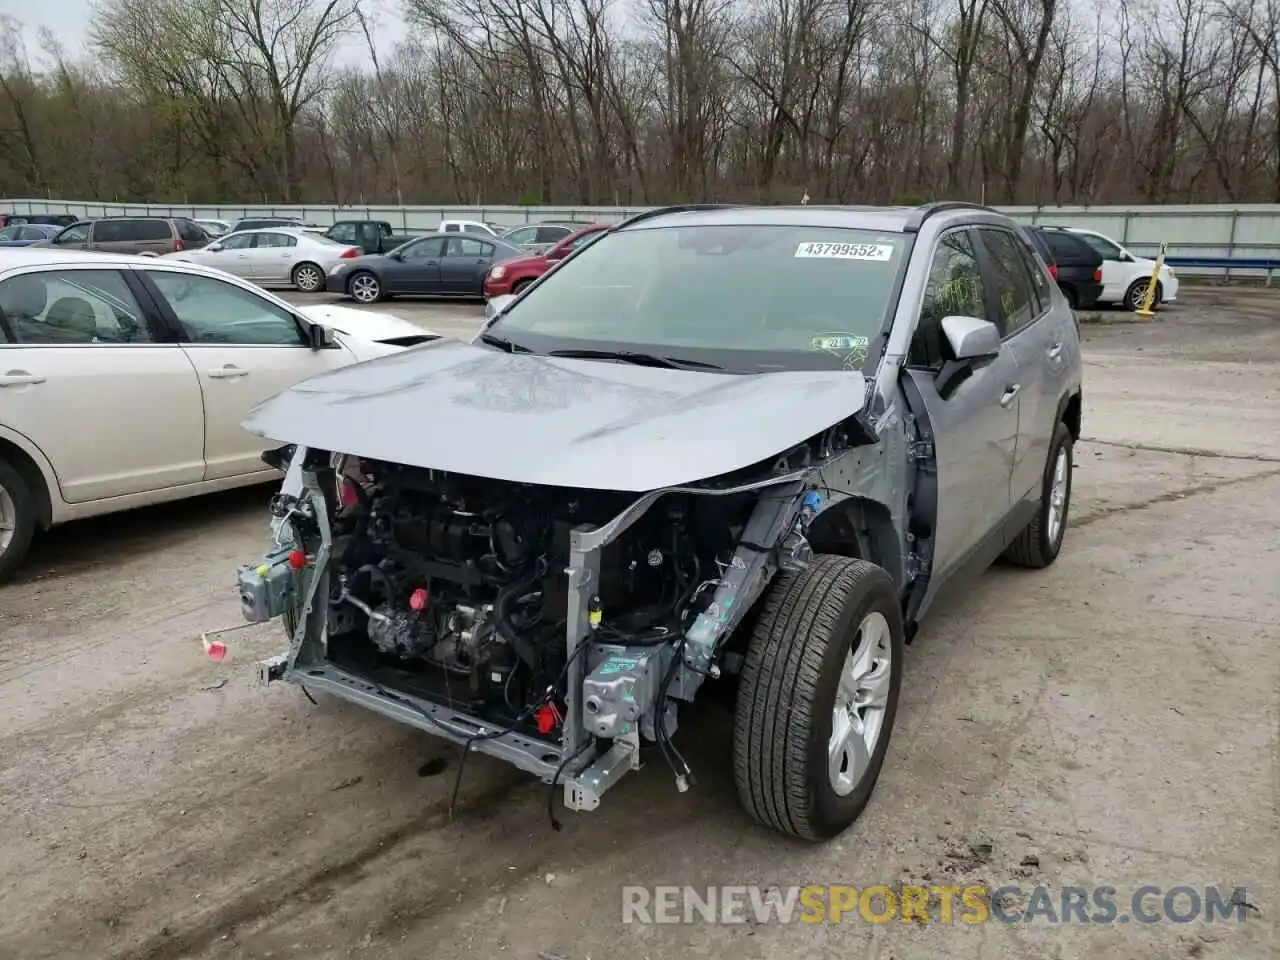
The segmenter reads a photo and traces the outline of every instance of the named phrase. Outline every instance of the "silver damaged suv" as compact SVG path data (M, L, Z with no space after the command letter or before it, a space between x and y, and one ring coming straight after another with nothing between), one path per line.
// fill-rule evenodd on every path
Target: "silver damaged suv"
M251 623L282 617L289 648L258 668L264 681L293 681L506 761L542 780L573 810L591 810L624 774L650 760L670 766L679 790L694 782L678 743L699 731L678 728L683 708L707 685L722 685L734 704L733 766L741 801L756 821L796 837L824 840L845 831L868 803L887 751L903 680L903 645L943 596L1000 557L1028 568L1051 565L1064 543L1081 409L1079 330L1065 300L1013 220L986 208L947 202L918 208L678 207L649 211L621 223L519 295L492 301L484 326L469 344L445 339L310 379L252 410L245 426L282 447L265 455L287 473L273 506L274 549L237 573L244 616Z

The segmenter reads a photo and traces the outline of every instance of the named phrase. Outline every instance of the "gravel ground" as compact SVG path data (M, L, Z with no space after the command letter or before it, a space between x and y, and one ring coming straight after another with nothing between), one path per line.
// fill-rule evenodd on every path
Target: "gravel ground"
M493 761L471 757L455 820L446 813L458 753L435 739L329 699L313 706L296 688L256 688L253 662L282 648L278 627L245 632L222 665L203 657L198 632L238 622L232 570L262 550L268 490L249 490L67 526L42 539L19 581L0 590L0 958L546 958L685 957L934 959L1087 957L1091 960L1275 957L1280 886L1280 564L1274 544L1280 517L1280 295L1186 288L1184 302L1139 326L1114 313L1086 323L1086 407L1070 529L1060 562L1039 574L996 567L963 599L931 619L910 649L898 724L878 791L861 821L835 844L800 846L754 828L737 807L727 762L728 719L714 704L700 705L679 734L700 777L697 789L679 795L660 764L625 779L595 814L562 814L563 832L548 829L546 788ZM624 884L985 884L1115 886L1122 911L1141 884L1246 887L1245 923L987 924L622 925L620 887ZM446 333L465 333L481 313L477 306L396 303L387 308Z

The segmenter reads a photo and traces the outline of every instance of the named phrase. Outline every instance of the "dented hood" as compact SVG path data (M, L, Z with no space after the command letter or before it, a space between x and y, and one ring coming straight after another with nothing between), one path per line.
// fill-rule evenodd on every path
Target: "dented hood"
M516 482L637 492L699 481L758 463L860 411L866 396L861 374L841 371L805 371L734 375L637 366L624 363L515 354L451 340L442 340L363 363L341 368L303 382L252 409L243 426L263 438L409 465Z

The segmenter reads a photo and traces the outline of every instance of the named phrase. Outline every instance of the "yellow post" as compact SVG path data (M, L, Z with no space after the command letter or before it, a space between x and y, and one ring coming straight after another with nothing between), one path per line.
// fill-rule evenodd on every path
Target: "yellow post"
M1151 308L1155 301L1156 289L1163 265L1166 252L1166 243L1161 242L1155 266L1141 304L1135 312L1136 316L1147 318L1155 315Z

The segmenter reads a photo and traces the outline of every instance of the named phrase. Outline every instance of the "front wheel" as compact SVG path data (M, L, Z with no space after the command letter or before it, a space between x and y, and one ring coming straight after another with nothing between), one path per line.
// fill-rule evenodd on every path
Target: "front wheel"
M904 632L896 588L888 573L872 563L836 556L817 555L803 571L784 574L772 585L748 646L736 702L734 740L735 777L741 802L755 821L786 834L810 840L828 840L848 828L867 805L884 761L896 713L902 676Z
M318 291L324 285L324 276L319 266L311 263L303 263L296 266L293 270L291 280L297 290L308 293Z
M1035 515L1029 523L1005 550L1004 559L1016 565L1038 569L1046 567L1055 561L1061 549L1067 527L1073 472L1073 440L1070 429L1060 420L1055 428L1043 478L1040 502Z
M1131 311L1136 311L1141 308L1144 299L1150 282L1148 278L1132 282L1125 294L1125 305ZM1152 304L1152 310L1158 309L1162 299L1162 286L1158 280Z
M348 291L351 297L361 303L374 303L381 299L383 295L379 280L375 275L369 272L360 272L351 277L348 284Z

